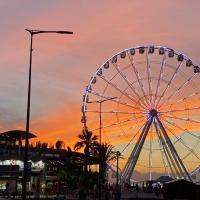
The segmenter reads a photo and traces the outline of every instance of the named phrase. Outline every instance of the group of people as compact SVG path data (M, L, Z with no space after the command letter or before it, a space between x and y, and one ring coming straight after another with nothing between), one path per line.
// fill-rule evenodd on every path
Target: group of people
M78 199L81 200L91 199L95 200L99 199L99 196L101 196L101 199L110 200L120 200L121 198L121 187L118 185L114 185L106 184L102 186L100 189L99 185L95 184L94 185L92 192L89 192L87 188L86 187L85 181L79 181L78 188Z
M114 185L106 184L104 188L105 198L105 200L112 200L110 199L115 200L120 200L121 196L121 189L120 185Z
M6 183L5 188L4 195L9 199L15 199L15 197L20 195L22 194L18 192L17 187L17 182L14 180L10 180ZM37 179L35 184L33 183L30 189L31 189L28 193L30 194L28 195L33 195L35 200L39 199L40 197L40 183L39 179Z

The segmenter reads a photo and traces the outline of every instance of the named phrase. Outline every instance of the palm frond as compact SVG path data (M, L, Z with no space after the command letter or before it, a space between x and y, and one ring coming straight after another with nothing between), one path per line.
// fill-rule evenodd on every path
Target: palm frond
M96 141L98 138L98 136L96 135L94 135L91 140L94 141Z
M78 137L79 139L84 140L85 139L85 135L81 134L79 134Z
M82 142L77 142L74 146L74 150L76 151L84 147L84 143Z

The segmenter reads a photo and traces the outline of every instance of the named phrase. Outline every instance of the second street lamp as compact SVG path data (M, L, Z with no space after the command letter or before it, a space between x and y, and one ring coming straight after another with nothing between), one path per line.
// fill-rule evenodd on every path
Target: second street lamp
M101 135L102 127L102 118L101 114L102 108L102 103L104 103L104 102L116 99L118 97L112 97L110 98L106 98L102 100L96 101L89 101L86 103L98 103L99 105L99 113L100 111L99 118L99 124L100 122L99 126L100 124L99 131L99 142L101 146L102 134Z
M32 63L32 55L33 47L32 49L33 39L33 35L38 34L47 33L64 34L73 34L73 32L69 31L59 31L45 30L47 31L41 30L34 30L26 29L30 34L31 35L30 48L30 52L29 69L28 87L27 108L26 125L26 135L25 140L24 157L24 169L23 176L22 193L22 199L25 200L26 200L26 188L27 178L28 172L27 174L28 166L28 154L29 138L29 134L30 110L30 106L31 88L31 81Z
M117 98L118 97L112 97L110 98L106 98L102 100L96 101L89 101L86 103L98 103L99 105L99 114L100 112L99 119L100 126L99 129L99 141L100 147L99 151L100 157L99 155L100 159L102 155L102 145L101 147L102 139L102 115L101 117L102 103L103 103L107 101L113 100ZM101 200L101 177L102 179L101 175L102 175L100 168L101 168L99 164L99 184L98 182L99 187L97 188L99 188L99 192L98 199Z

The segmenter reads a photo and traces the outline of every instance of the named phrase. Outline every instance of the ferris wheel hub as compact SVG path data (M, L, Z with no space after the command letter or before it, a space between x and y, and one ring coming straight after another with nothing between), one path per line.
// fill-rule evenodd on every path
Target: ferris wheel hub
M153 117L156 117L157 115L157 110L153 109L152 108L149 112L149 115Z

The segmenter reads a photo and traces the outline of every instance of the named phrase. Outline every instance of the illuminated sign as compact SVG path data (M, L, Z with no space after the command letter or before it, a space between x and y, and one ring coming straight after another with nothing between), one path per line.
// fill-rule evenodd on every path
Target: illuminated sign
M24 166L24 162L20 160L16 160L12 159L10 160L8 160L0 161L0 165L18 165L20 170L23 170ZM31 169L39 170L43 170L45 167L45 163L41 160L36 162L30 161L29 161L31 164Z

